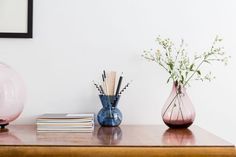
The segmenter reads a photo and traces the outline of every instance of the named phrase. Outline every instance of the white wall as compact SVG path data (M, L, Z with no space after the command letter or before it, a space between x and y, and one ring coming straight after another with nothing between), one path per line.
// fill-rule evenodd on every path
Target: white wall
M236 1L232 0L225 1L209 0L181 0L175 1L169 0L46 0L34 0L34 39L0 39L0 60L11 66L23 76L28 88L28 97L23 114L13 123L22 124L34 123L36 116L46 112L97 112L101 106L95 89L91 82L93 80L98 80L103 69L113 69L124 73L127 80L135 80L120 100L120 108L124 115L123 124L162 124L160 113L161 108L171 89L171 85L165 83L168 75L156 65L148 63L140 57L143 50L156 47L154 41L158 34L176 40L184 38L191 49L201 52L209 47L214 36L219 33L224 39L224 45L228 54L232 56L231 63L226 67L215 64L211 67L217 76L216 80L210 83L195 82L188 90L196 109L197 115L195 123L200 126L236 144L236 108L235 97L236 91L235 76L236 57L235 53L236 47L235 41L236 33Z

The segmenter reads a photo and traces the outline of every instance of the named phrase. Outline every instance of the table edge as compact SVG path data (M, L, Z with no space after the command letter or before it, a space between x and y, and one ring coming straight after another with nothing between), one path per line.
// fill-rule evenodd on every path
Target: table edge
M34 147L30 146L0 146L0 154L5 157L13 157L21 155L25 157L32 156L32 155L36 157L43 156L50 156L54 157L58 156L62 157L67 156L73 156L77 157L82 156L93 157L95 153L97 157L98 156L108 157L112 156L127 157L127 156L131 157L135 157L140 156L140 157L153 156L158 156L162 157L171 156L184 156L188 155L190 157L210 156L223 157L236 157L235 147L76 147L54 146L50 147L42 146L38 146Z

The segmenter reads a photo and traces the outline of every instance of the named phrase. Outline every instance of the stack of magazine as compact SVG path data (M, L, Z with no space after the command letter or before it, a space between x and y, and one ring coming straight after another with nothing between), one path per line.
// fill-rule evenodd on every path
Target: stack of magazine
M87 114L44 114L37 118L36 122L37 126L37 131L40 132L93 132L94 128L94 114L90 113L85 113Z

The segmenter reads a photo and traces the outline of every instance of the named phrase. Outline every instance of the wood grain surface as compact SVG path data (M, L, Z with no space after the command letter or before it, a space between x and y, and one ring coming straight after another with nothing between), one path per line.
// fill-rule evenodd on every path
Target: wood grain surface
M35 147L28 146L20 147L22 146L12 147L4 146L0 148L1 157L32 157L30 156L37 157L235 157L235 149L227 147L226 148L222 147L163 147L107 147L41 147L43 146Z
M169 129L166 127L161 125L149 126L145 126L125 125L113 128L96 126L93 133L37 133L35 125L14 125L8 127L8 131L4 131L0 132L0 157L26 157L31 156L38 157L42 156L49 157L79 157L89 156L104 157L126 157L151 156L162 157L166 156L197 157L209 156L224 157L236 157L234 145L196 126L193 126L188 129Z

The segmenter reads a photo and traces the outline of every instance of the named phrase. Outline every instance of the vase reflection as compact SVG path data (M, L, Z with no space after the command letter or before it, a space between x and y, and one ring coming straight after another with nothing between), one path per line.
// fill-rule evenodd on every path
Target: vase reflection
M97 137L102 144L117 144L121 141L122 137L122 131L120 127L100 127L97 133Z
M21 138L16 137L18 136L16 135L9 130L10 129L4 128L2 129L0 129L0 141L7 141L8 144L13 144L18 145L16 144L20 144L23 142L19 139Z
M164 133L162 137L162 141L164 144L171 145L191 145L195 144L195 139L194 135L191 130L187 129L174 129L171 128L167 129Z

